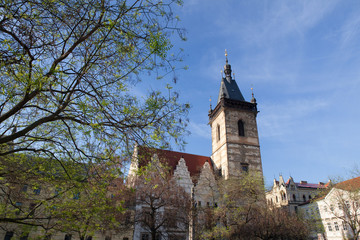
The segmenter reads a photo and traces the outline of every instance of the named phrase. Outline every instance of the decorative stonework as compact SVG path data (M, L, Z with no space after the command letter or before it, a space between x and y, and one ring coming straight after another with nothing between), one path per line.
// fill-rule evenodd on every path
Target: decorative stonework
M179 185L183 187L188 194L191 194L191 190L193 186L193 183L190 176L190 173L186 165L184 158L181 158L178 163L175 170L174 169L174 174L173 176L176 180Z
M205 205L213 206L217 202L218 196L218 189L217 185L213 171L208 163L205 163L203 167L196 185L194 189L194 195L195 201L198 205L207 206Z

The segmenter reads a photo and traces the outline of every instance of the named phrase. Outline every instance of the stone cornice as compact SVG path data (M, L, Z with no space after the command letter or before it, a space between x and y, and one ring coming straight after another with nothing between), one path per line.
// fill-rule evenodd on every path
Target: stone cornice
M242 110L255 113L257 116L258 111L257 110L257 105L258 104L244 101L241 101L230 99L223 97L220 100L220 101L214 109L209 111L209 115L210 124L215 116L216 117L219 112L220 109L225 108L229 108Z

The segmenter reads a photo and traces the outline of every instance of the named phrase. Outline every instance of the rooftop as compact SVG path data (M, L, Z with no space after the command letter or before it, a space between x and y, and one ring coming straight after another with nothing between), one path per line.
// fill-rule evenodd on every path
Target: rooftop
M178 152L169 150L157 149L152 149L145 147L139 147L138 153L140 160L142 157L142 161L139 161L139 167L144 166L148 163L155 153L159 157L160 162L165 163L171 168L172 174L175 169L180 159L183 158L190 173L191 178L199 175L204 164L208 162L211 168L214 168L210 157L192 154L182 152Z

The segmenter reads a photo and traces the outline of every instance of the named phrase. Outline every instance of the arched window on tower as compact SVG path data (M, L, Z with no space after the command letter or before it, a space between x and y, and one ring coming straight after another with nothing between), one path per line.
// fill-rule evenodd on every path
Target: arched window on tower
M242 120L239 120L238 123L238 132L239 136L245 136L244 128L244 124Z
M218 123L217 128L217 141L221 140L220 139L220 127Z

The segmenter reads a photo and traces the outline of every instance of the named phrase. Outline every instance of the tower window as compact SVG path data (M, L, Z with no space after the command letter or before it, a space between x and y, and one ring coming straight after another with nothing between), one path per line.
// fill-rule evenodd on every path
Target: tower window
M239 136L245 136L244 128L244 124L242 120L239 120L238 123L238 132Z
M221 126L217 125L217 141L221 140L220 139L220 127Z
M249 164L245 163L241 163L241 168L243 172L248 172L249 168Z

